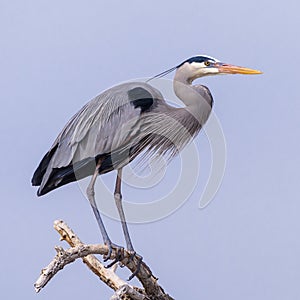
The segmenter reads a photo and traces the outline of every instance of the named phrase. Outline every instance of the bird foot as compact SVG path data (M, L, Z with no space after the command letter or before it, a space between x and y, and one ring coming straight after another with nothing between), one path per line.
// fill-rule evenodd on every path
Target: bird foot
M141 262L142 264L143 257L137 254L136 251L132 250L134 251L127 251L131 254L130 255L128 259L128 262L132 262L136 264L136 270L131 274L127 280L128 281L132 280L139 272L141 267ZM137 264L134 260L135 257L137 261Z
M116 255L112 262L110 263L106 266L104 267L108 268L112 267L114 264L124 259L124 248L113 243L110 242L106 243L106 244L108 248L108 254L104 256L104 262L105 262L111 259L112 251L114 250L116 251Z
M116 263L121 262L125 259L124 248L115 244L110 242L111 243L106 243L109 249L108 254L104 256L104 262L105 262L110 259L113 251L114 249L116 252L115 258L109 264L105 266L105 268L109 268L116 264ZM127 280L128 281L132 280L139 272L140 270L143 257L136 253L137 252L133 250L129 250L127 251L129 255L129 256L125 258L127 259L126 264L131 262L135 264L136 266L136 270L131 274ZM124 263L121 263L120 266L123 267L125 266Z

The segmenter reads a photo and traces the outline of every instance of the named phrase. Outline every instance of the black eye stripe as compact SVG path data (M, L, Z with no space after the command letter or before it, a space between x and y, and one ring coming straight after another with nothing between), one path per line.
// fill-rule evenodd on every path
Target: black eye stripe
M190 63L196 62L197 63L202 63L206 61L216 62L215 61L215 60L209 57L203 56L194 56L196 57L192 57L186 60L176 67L179 67L183 65L183 64L187 62Z
M200 56L202 57L194 57L187 60L187 62L191 63L194 62L198 63L202 63L206 61L212 61L212 59L210 58L204 57Z

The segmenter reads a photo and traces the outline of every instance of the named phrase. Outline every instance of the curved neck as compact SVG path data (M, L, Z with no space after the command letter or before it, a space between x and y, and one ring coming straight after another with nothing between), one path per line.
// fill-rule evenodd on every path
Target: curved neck
M176 95L186 106L185 110L192 114L199 120L202 125L206 122L211 111L212 105L212 98L207 88L201 85L192 85L192 79L186 75L186 72L182 72L181 70L177 70L173 82L173 88Z
M194 88L192 85L192 79L189 78L185 73L186 72L180 72L180 70L177 70L173 81L173 88L176 95L187 107L193 106L199 104L199 94Z

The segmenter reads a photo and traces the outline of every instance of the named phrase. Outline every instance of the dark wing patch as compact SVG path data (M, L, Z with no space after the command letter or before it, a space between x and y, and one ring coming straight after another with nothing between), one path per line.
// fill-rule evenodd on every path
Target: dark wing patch
M139 87L137 87L128 91L128 96L131 103L133 104L134 108L140 108L142 113L150 109L154 102L154 100L152 96L148 91L143 88Z

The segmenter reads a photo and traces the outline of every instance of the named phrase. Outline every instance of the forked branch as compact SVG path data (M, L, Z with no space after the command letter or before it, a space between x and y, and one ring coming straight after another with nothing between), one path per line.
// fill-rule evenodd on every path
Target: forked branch
M91 271L95 273L103 282L115 291L115 293L111 299L130 299L145 300L147 299L166 300L174 299L164 292L163 288L158 284L157 279L152 273L149 267L143 262L141 264L140 269L136 276L141 283L143 288L136 287L131 285L119 277L115 272L116 267L114 266L108 269L93 255L96 254L105 255L108 253L108 249L105 245L97 244L90 245L84 244L68 226L67 224L62 221L54 221L54 227L61 237L61 240L64 240L72 247L66 250L61 247L55 247L57 254L47 267L42 270L39 277L34 285L36 292L39 292L55 275L59 271L69 264L75 261L76 259L81 258ZM129 259L131 254L124 250L124 259L120 262L132 272L135 271L139 263L137 258ZM113 251L111 258L114 259L117 253Z

